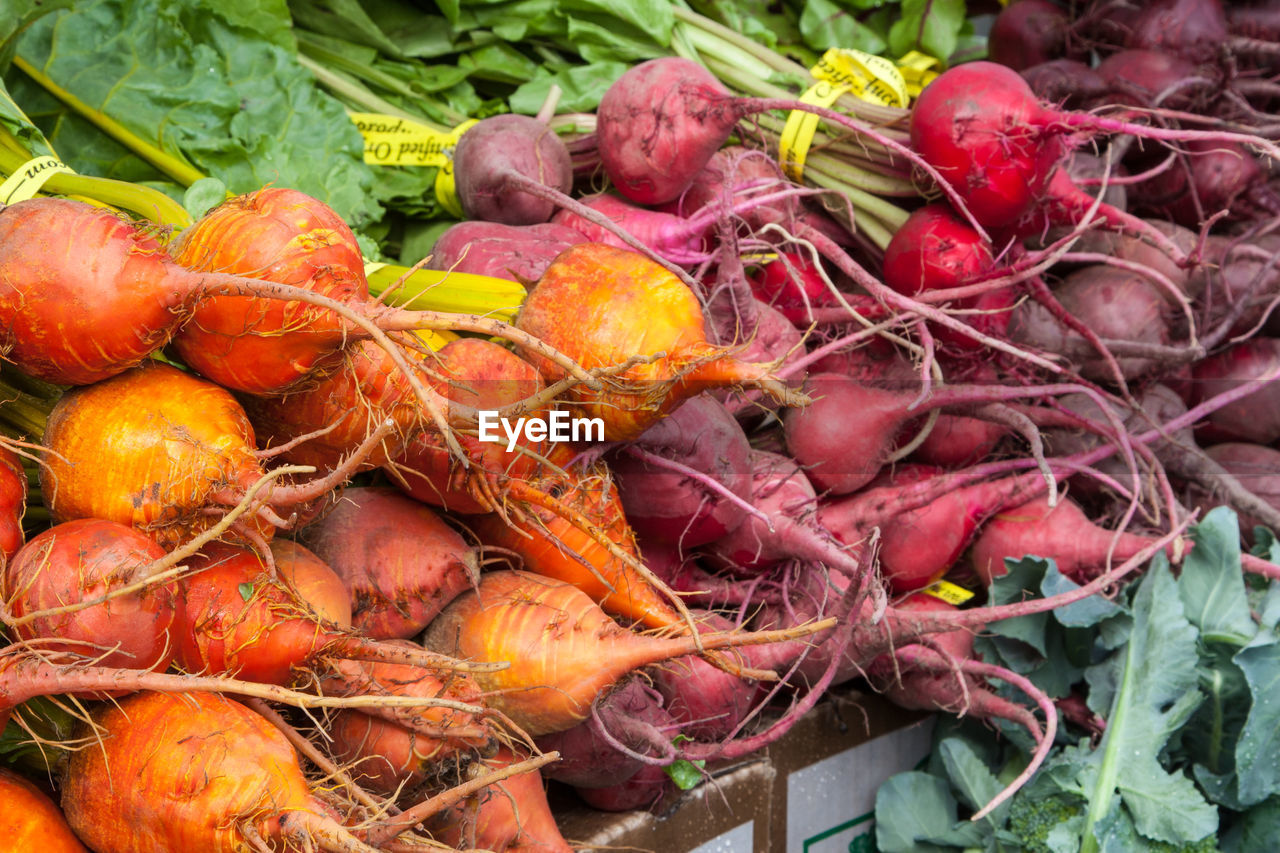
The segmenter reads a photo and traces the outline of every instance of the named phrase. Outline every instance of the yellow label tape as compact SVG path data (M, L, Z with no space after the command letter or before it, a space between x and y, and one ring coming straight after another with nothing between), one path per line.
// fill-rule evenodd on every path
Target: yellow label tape
M802 178L805 161L819 122L819 117L812 113L793 110L788 117L779 141L779 161L785 174L798 183ZM819 81L799 98L802 102L823 107L830 107L840 95L849 90L848 86Z
M899 58L897 65L906 84L906 89L911 99L918 97L923 88L941 73L936 69L942 64L939 59L917 51L911 51Z
M800 101L828 108L846 91L863 100L881 105L906 108L910 102L909 86L903 71L890 60L854 49L830 48L809 72L818 82L801 96ZM793 111L788 118L779 143L780 161L785 173L796 182L801 181L806 158L819 122L818 117L810 113Z
M351 118L364 138L364 162L373 165L434 167L438 169L435 185L437 199L445 209L457 216L462 216L461 206L458 200L452 167L452 154L458 138L477 121L469 120L444 133L413 120L376 113L350 113Z
M846 86L851 93L863 100L885 106L905 107L909 106L909 97L903 75L893 61L857 50L842 48L828 49L810 72L815 79Z
M388 115L365 113L351 113L351 117L364 138L364 162L375 165L440 167L449 160L457 136L452 133L442 133L428 126L411 120Z
M939 580L921 591L927 594L954 606L960 606L974 597L974 593L955 584L943 580Z
M70 173L74 174L74 170L67 166L55 157L49 156L41 156L28 161L21 166L0 185L0 204L12 204L33 198L41 189L49 178L58 173Z

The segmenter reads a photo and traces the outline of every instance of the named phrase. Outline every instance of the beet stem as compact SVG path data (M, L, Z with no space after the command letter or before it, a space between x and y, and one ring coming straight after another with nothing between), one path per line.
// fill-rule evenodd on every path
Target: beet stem
M883 284L859 265L836 244L824 235L806 229L806 237L828 258L838 267L876 299L899 311L912 313L962 334L1014 358L1032 363L1055 374L1063 373L1063 369L1060 365L986 334L936 308L900 294Z
M341 697L313 695L274 685L250 682L228 677L165 673L102 667L89 664L79 655L42 653L39 657L18 645L11 645L0 652L0 708L8 709L37 696L64 694L83 695L111 691L180 693L202 691L248 696L304 708L359 708L379 706L416 707L422 704L422 697L400 696L361 696Z
M522 348L535 352L563 368L566 372L593 390L602 390L603 384L594 373L585 369L573 359L539 338L500 320L476 314L453 313L421 310L417 311L395 308L388 308L377 316L379 328L391 331L405 331L417 329L440 329L481 333L509 340Z
M981 820L1025 785L1044 762L1055 741L1058 725L1058 716L1056 706L1046 694L1027 679L1003 667L972 660L963 660L958 662L959 669L967 673L1003 680L1025 693L1044 711L1046 718L1044 732L1032 729L1031 733L1037 742L1037 747L1024 770L988 803L971 817L972 822ZM932 671L950 671L954 669L953 663L934 651L919 647L904 647L896 654L905 662ZM1030 720L1017 720L1021 724L1029 727Z
M278 818L282 835L300 843L304 850L314 845L331 853L382 853L378 849L363 842L331 818L303 809L287 811Z
M707 474L636 445L630 445L625 449L629 454L649 464L677 472L693 480L766 524L770 532L774 532L774 526L768 515L727 488L724 484Z
M1159 128L1087 113L1052 113L1052 119L1047 123L1050 128L1057 123L1073 129L1099 130L1108 133L1128 134L1139 137L1176 142L1197 141L1233 143L1260 148L1270 159L1280 161L1280 148L1270 141L1251 134L1211 131Z
M335 422L329 425L298 436L285 443L268 448L254 451L255 456L262 460L274 458L289 451L310 440L322 437L336 429L339 424Z
M269 496L272 505L294 506L320 497L334 490L350 479L370 453L392 433L398 424L392 419L387 419L382 422L340 464L323 477L298 485L273 488Z
M593 702L591 709L591 717L595 724L595 731L616 751L641 763L659 766L668 766L678 757L674 744L664 738L652 724L637 720L633 720L619 713L610 713L607 718L623 729L625 733L654 747L661 751L662 755L658 758L630 749L609 730L606 720L600 713L598 702Z
M325 647L322 654L329 654L353 660L394 663L436 670L442 669L461 672L484 673L504 670L510 667L510 661L479 662L458 660L447 655L429 651L423 648L410 648L357 636L341 636ZM481 715L487 711L477 706L441 699L428 700L418 697L418 704L450 708L472 714Z
M808 112L867 137L902 157L928 175L947 196L955 210L963 216L983 240L990 241L990 236L972 215L959 192L930 164L908 146L878 131L872 126L832 109L804 103L797 100L762 98L747 98L739 101L734 108L748 113L774 110Z

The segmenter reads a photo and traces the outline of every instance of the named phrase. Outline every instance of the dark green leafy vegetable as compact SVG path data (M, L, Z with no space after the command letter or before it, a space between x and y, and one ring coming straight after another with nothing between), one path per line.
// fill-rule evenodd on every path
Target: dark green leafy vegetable
M283 2L159 2L155 0L89 0L37 20L18 40L17 55L78 98L178 160L223 181L231 192L247 192L271 183L298 188L327 202L357 229L381 218L382 208L372 193L373 173L363 162L363 142L339 104L316 86L311 74L298 63L290 20ZM135 181L165 182L166 177L51 98L14 67L6 78L15 97L77 171ZM180 190L169 183L171 194L180 198Z
M917 50L942 59L949 59L958 47L960 35L965 23L965 0L902 0L902 17L890 28L888 40L892 55L900 56L912 50Z
M1058 746L1031 782L985 821L965 822L992 786L1025 766L1027 746L1012 730L995 735L979 726L957 723L940 725L927 773L898 774L882 790L877 803L877 834L896 849L1061 852L1071 851L1247 851L1273 849L1280 804L1280 634L1280 585L1256 592L1241 574L1236 516L1219 507L1191 531L1196 544L1175 575L1163 554L1113 602L1094 597L1036 620L1009 620L991 626L992 639L978 644L988 661L1021 666L1037 681L1087 693L1088 706L1106 718L1106 730L1095 740L1065 731ZM1027 592L1050 595L1072 585L1050 562L1030 558L1007 562L1011 573L991 589L991 600L1007 600ZM1269 533L1254 538L1268 554L1275 543ZM977 839L956 834L962 825L981 833ZM1059 642L1078 657L1065 664Z

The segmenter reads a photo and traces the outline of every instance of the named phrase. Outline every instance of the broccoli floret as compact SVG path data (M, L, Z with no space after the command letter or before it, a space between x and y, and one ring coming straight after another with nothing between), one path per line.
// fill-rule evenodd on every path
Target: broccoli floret
M1010 807L1009 819L1006 829L1016 840L1019 849L1028 853L1053 853L1048 841L1049 834L1057 827L1084 813L1085 807L1083 800L1069 796L1054 796L1035 798L1022 796L1014 799ZM1196 842L1176 844L1145 839L1142 848L1145 853L1219 853L1216 835L1212 834Z
M1022 796L1014 799L1011 806L1007 829L1018 841L1022 850L1032 853L1053 853L1047 842L1048 834L1056 827L1084 812L1083 800L1064 796L1056 796L1033 798Z
M1212 834L1196 842L1181 844L1174 844L1147 840L1145 850L1151 853L1219 853L1216 835Z

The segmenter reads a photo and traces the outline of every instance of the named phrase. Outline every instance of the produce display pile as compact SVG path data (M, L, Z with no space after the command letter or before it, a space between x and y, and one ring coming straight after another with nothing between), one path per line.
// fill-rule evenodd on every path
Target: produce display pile
M1255 851L1280 849L1280 202L1280 6L1215 0L836 3L514 0L213 3L209 0L19 0L0 11L0 825L11 849L57 851L567 851L546 786L603 811L642 809L779 740L835 686L854 686L939 717L930 761L879 788L875 838L880 851Z

